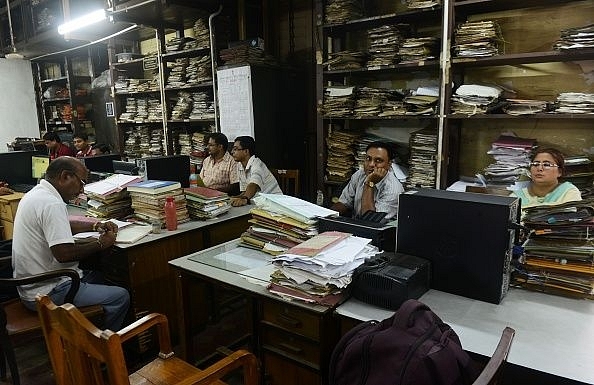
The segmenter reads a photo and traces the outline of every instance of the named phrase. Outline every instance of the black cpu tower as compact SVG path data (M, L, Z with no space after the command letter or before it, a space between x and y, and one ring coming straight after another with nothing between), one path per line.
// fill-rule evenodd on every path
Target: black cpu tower
M511 255L515 236L514 224L520 221L520 202L518 198L512 197L429 189L428 188L400 195L397 234L397 251L427 259L431 262L431 288L479 300L499 304L507 292L509 285Z

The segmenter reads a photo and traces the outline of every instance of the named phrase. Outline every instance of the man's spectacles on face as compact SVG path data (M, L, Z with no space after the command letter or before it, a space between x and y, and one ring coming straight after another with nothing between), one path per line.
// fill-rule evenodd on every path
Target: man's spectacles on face
M543 162L539 161L534 161L530 163L530 167L537 168L541 167L546 170L559 167L557 164L546 161Z
M232 152L241 151L246 149L243 148L235 147L235 145L232 149Z
M81 189L85 189L84 188L86 184L86 182L80 177L75 173L73 172L71 173L77 178L80 183L81 187Z

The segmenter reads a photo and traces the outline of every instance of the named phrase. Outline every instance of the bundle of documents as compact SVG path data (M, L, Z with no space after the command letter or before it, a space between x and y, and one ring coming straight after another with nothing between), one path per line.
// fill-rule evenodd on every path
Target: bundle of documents
M164 207L167 197L173 197L176 207L177 220L179 224L189 221L189 215L187 209L186 200L180 182L147 180L127 187L129 193L132 201L132 207L136 216L149 222L160 221L164 226L165 222L165 216Z
M331 86L324 89L324 97L322 109L322 112L326 118L336 118L352 116L355 102L355 87L351 86Z
M500 54L500 45L503 41L501 30L498 24L493 21L488 20L484 21L471 21L461 24L457 27L455 36L454 55L458 57L488 57Z
M356 51L344 50L346 51L342 51L328 54L329 57L327 61L322 64L328 71L339 70L353 70L360 69L364 67L367 59L367 55L365 53Z
M201 219L201 220L214 218L229 211L231 207L229 195L223 192L205 187L197 187L185 188L184 193L186 197L186 202L189 214L192 219Z
M339 232L324 232L304 242L273 258L273 262L276 269L271 276L271 283L269 290L277 294L307 301L330 305L340 299L339 295L351 281L353 271L367 259L378 253L378 249L374 246L369 245L370 239L362 238Z
M355 144L361 134L357 132L350 132L337 130L329 131L326 141L327 151L326 176L327 180L331 181L344 182L348 181L358 166L355 160Z
M370 58L367 62L367 68L379 68L396 64L400 61L399 50L400 45L408 35L410 30L410 26L406 24L394 24L390 25L385 25L368 30L368 50Z
M273 194L258 194L254 199L257 208L251 210L252 219L250 220L251 226L241 237L243 246L253 247L273 255L279 254L317 234L317 218L338 215L336 211L330 210L292 196Z
M127 191L122 191L116 192L106 195L98 195L91 193L86 194L87 196L87 205L86 212L87 216L103 219L109 219L114 218L118 219L126 217L132 213L131 200Z
M500 135L497 140L492 143L491 148L487 153L495 158L495 163L488 165L484 170L487 181L491 184L500 184L512 185L523 176L529 176L528 168L530 163L530 157L537 144L536 139L523 138L510 135Z
M326 24L337 24L361 18L364 14L361 0L327 0L324 8L325 20Z
M541 113L547 111L547 102L539 100L513 99L507 99L507 104L503 106L503 111L507 114L516 116L525 115L531 115Z
M354 110L354 115L359 118L362 117L377 116L382 110L382 106L390 96L390 90L370 87L358 87Z
M557 97L556 106L554 112L557 113L586 114L594 114L594 93L577 93L572 92L568 93L562 93Z
M569 156L565 157L565 167L563 180L569 181L579 189L583 198L590 197L594 192L593 185L594 187L594 163L586 156L577 155L579 156Z
M429 129L425 129L411 133L410 138L410 147L409 174L407 184L407 188L421 187L434 188L436 180L437 150L437 144L438 134L436 130Z
M199 18L194 22L193 28L195 43L195 48L205 48L210 46L210 30L208 24L208 16L203 17ZM188 49L187 45L185 48Z
M408 8L415 9L429 8L437 6L441 4L441 0L406 0L406 4Z
M414 38L407 38L402 41L398 52L401 59L401 63L415 63L427 60L435 60L439 54L439 39L434 37L418 37Z
M418 87L416 91L411 91L409 95L404 98L404 104L406 108L406 115L432 115L436 113L436 109L439 93L438 87Z
M560 205L540 206L525 209L524 223L531 231L523 245L524 251L517 268L512 277L515 284L530 289L581 298L594 299L594 200L591 198L580 201L564 203Z
M498 104L502 91L499 87L474 84L464 84L459 87L451 97L452 101L452 113L463 114L471 116L478 114L484 114Z
M577 50L594 47L594 24L590 24L585 26L565 29L561 31L560 39L554 44L554 49L559 50Z

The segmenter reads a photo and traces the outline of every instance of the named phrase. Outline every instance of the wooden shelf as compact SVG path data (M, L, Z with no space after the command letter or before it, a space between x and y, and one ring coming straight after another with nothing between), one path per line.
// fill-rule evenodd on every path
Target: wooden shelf
M395 13L375 16L358 19L339 24L326 24L322 26L327 34L331 35L335 32L339 33L375 27L386 24L394 24L400 22L411 21L429 23L433 23L438 22L441 18L442 7L432 7L434 8L416 9L400 13Z
M551 6L560 5L564 3L569 3L577 1L575 0L526 0L522 1L510 0L462 0L460 1L455 1L454 4L455 10L457 17L462 14L472 14L493 12L518 9L539 6Z
M165 87L165 91L173 91L190 89L205 88L212 88L213 84L211 80L210 82L206 82L193 85L190 85L178 87Z
M546 120L558 120L569 119L573 120L577 119L584 120L594 120L594 114L575 114L553 113L538 113L531 115L523 115L517 116L506 114L478 114L470 116L461 114L451 114L447 115L447 119L454 120L467 120L490 119L527 120L541 119Z
M57 78L47 79L41 80L41 83L44 84L48 84L67 81L67 77L66 76L62 76Z
M172 60L181 57L188 57L197 56L200 54L210 54L210 47L196 47L198 48L187 49L178 51L170 52L163 53L162 56L163 60L171 61Z
M471 58L452 58L453 65L457 67L499 66L525 64L574 61L583 60L594 60L594 49L581 49L579 50L565 51L561 52L557 51L537 52L502 55L482 58L475 57Z
M406 63L398 64L387 66L366 68L356 69L334 70L327 70L322 73L329 76L334 75L342 75L340 76L351 74L371 73L375 74L384 72L393 74L395 70L400 70L413 71L421 69L439 69L439 62L436 60L430 60L426 61L421 61L413 63Z

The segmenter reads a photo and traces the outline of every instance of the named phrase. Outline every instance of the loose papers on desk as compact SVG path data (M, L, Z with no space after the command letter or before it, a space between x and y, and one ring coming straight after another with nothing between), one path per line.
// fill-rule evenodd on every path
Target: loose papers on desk
M287 252L273 258L273 263L277 269L271 276L271 291L281 295L282 291L277 286L291 289L291 296L305 300L325 304L324 297L339 294L351 282L352 272L368 258L378 253L378 249L374 246L369 245L370 239L347 235L336 232L327 232L312 238L310 242L316 243L316 237L338 239L343 238L335 243L330 242L327 247L321 247L320 251L313 256L309 255L296 254ZM298 293L303 293L300 298Z
M269 194L259 193L253 200L259 208L279 214L287 216L307 224L315 224L318 217L338 216L338 212L328 209L298 198L287 195L275 194Z

